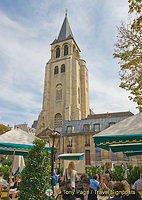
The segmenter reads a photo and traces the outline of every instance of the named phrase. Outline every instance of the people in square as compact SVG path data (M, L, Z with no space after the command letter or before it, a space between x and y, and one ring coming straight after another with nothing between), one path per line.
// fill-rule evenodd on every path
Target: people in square
M75 181L80 178L78 177L77 172L75 169L75 163L72 161L71 161L68 166L68 168L64 170L63 177L62 178L62 182L65 180L66 181L70 180L71 182L71 186L74 190L75 188Z

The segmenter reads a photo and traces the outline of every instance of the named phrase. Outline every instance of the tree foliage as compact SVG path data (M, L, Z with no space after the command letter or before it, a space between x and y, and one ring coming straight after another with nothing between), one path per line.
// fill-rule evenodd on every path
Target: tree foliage
M35 140L34 144L36 145L30 150L26 160L24 172L22 174L22 179L20 186L20 190L19 199L22 200L28 199L31 200L43 200L52 199L52 197L47 197L45 193L46 189L52 188L51 187L51 171L50 154L48 150L46 149L45 148L45 142L41 140Z
M129 98L138 104L138 107L141 112L142 108L142 1L140 0L129 0L129 11L131 19L129 23L127 25L122 22L121 26L119 27L118 28L118 34L117 38L118 40L115 46L114 58L119 58L120 70L120 78L121 82L120 87L130 92L130 94Z
M120 165L118 166L114 166L114 170L112 171L112 175L115 181L121 181L125 179L125 169L122 169L124 168Z
M130 185L134 184L134 182L140 178L140 172L142 169L142 168L138 167L134 166L136 167L129 166L127 172L127 181Z
M10 127L6 126L2 124L0 124L0 135L8 131L10 131Z

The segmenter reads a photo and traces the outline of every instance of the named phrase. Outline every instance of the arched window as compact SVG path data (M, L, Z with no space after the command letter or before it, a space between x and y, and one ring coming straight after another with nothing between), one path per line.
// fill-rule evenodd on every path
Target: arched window
M61 101L62 99L62 85L60 84L59 83L56 87L56 99L57 101Z
M59 46L56 50L56 58L60 57L60 49Z
M61 67L61 73L65 72L65 64L62 64Z
M62 127L62 115L59 113L58 112L55 116L54 121L54 128Z
M68 55L68 45L65 45L64 48L64 56L67 55Z
M55 66L54 70L54 74L58 74L59 70L58 71L58 66Z

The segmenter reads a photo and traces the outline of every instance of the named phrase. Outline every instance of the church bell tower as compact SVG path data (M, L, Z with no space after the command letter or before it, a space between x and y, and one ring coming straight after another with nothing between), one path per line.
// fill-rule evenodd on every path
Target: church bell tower
M54 40L51 44L51 59L47 62L45 70L44 92L43 97L43 103L42 110L39 116L38 120L37 129L37 133L39 133L43 130L49 126L51 128L60 131L65 120L78 120L85 119L89 114L89 92L88 75L88 71L86 67L86 62L80 58L80 50L75 40L68 21L67 14L66 14L58 38Z

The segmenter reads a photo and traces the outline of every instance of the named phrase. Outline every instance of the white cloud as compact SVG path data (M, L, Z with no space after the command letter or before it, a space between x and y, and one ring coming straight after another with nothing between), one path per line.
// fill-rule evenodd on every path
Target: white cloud
M63 0L61 5L58 1L31 1L32 14L32 18L21 17L21 21L11 17L5 12L1 10L0 13L0 52L2 61L0 65L1 70L0 79L0 101L6 102L12 106L9 109L5 108L1 109L0 115L2 120L6 121L7 116L7 123L9 119L14 123L23 123L25 120L30 123L35 119L37 119L37 113L41 110L43 90L45 63L50 59L50 44L58 34L62 24L66 7L68 10L68 17L75 39L82 51L81 55L83 59L86 59L89 71L90 85L90 101L91 107L96 108L93 110L97 113L107 111L117 111L129 109L136 111L135 104L128 100L128 94L118 87L119 83L119 78L118 73L119 67L112 57L113 49L113 44L115 40L116 32L116 25L119 25L121 20L127 19L128 4L127 0L106 0L102 1L94 0L77 0L69 1ZM20 120L16 119L16 112L20 114ZM17 106L22 110L17 110L16 106ZM8 119L8 114L11 118Z

